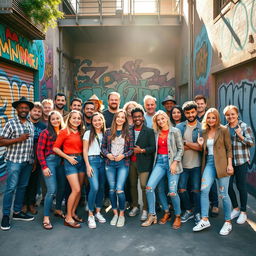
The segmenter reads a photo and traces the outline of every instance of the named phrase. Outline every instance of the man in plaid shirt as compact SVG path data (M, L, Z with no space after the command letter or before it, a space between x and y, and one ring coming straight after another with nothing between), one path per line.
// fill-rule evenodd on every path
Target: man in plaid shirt
M33 150L34 128L32 123L27 119L30 110L34 107L34 104L26 99L25 97L21 97L19 101L12 102L12 106L17 110L17 116L7 122L0 135L0 146L4 146L7 147L6 162L7 160L7 170L8 174L6 186L3 199L3 216L1 224L1 230L10 230L10 224L9 217L10 215L14 192L16 191L13 210L13 220L20 220L29 221L35 218L22 212L21 209L22 208L25 190L32 170L33 156Z

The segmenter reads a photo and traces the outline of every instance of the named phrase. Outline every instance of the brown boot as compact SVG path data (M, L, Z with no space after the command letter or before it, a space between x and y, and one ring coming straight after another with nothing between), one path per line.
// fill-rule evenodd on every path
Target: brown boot
M181 220L180 216L175 216L175 219L172 226L173 229L179 229L181 226Z
M146 227L152 225L152 224L156 224L157 222L157 216L156 215L148 214L148 217L146 221L141 224L142 227Z
M23 205L22 209L20 210L24 213L27 213L28 210L27 205Z
M34 215L37 214L37 211L35 207L33 206L35 205L29 205L29 209L30 213Z
M166 212L163 217L162 217L158 223L161 224L166 224L167 221L170 221L171 217L171 214L168 212Z

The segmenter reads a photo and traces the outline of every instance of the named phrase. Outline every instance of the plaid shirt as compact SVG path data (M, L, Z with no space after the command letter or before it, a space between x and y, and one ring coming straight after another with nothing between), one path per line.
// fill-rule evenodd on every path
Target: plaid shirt
M50 137L49 133L50 132L46 129L42 131L39 137L37 147L37 157L42 169L44 169L48 168L48 167L46 163L46 157L52 154L56 154L53 151L53 146L55 142L55 140L54 140Z
M232 145L233 158L233 162L234 166L238 166L250 161L250 153L249 148L253 146L254 144L254 138L253 133L250 127L245 123L240 120L239 121L239 126L240 126L242 130L242 134L244 138L244 140L242 140L238 137L236 133L235 134L235 135L231 137ZM230 128L228 124L226 126Z
M7 153L5 159L16 163L21 163L26 162L28 161L32 163L33 161L33 155L34 133L34 127L32 123L27 119L25 123L22 123L17 116L12 119L8 121L0 134L0 136L6 139L12 139L20 137L21 135L25 133L25 130L29 130L28 131L30 135L29 138L21 142L18 142L11 145L7 146Z
M133 131L130 127L129 130L129 139L127 140L125 140L124 148L124 152L123 153L125 157L125 165L128 166L129 166L130 162L130 157L133 153L134 143ZM107 130L103 137L101 149L103 154L106 158L106 165L109 165L110 161L107 157L107 154L111 153L111 131L112 130L108 129Z

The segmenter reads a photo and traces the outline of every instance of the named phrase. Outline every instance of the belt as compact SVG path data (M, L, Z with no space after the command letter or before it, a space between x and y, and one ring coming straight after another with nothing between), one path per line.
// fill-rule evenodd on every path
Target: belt
M82 156L82 153L75 153L71 154L67 154L69 155L74 156Z

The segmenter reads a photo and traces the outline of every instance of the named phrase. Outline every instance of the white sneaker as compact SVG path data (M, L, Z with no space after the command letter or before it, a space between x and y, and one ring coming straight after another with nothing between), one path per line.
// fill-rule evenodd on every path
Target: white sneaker
M95 217L93 216L88 216L88 227L91 229L97 228L96 227Z
M240 213L240 210L233 209L231 213L231 220L238 217Z
M229 222L225 222L219 233L219 234L224 236L229 234L232 230L232 224Z
M201 219L199 222L193 229L194 232L200 231L207 228L211 226L210 222L208 221L210 220L204 221L206 220Z
M129 216L132 217L137 216L135 215L139 214L139 210L138 207L133 207L131 211L129 212Z
M96 220L97 220L101 223L105 223L106 221L106 220L102 215L100 212L96 213L95 216Z
M143 221L145 221L147 219L148 213L146 210L143 210L142 213L140 220Z
M244 224L247 220L247 214L243 212L241 212L236 222L238 223L236 224Z
M125 223L125 217L123 216L119 216L118 221L116 226L119 227L123 227Z
M114 215L110 223L110 225L115 226L117 223L118 219L118 215Z

